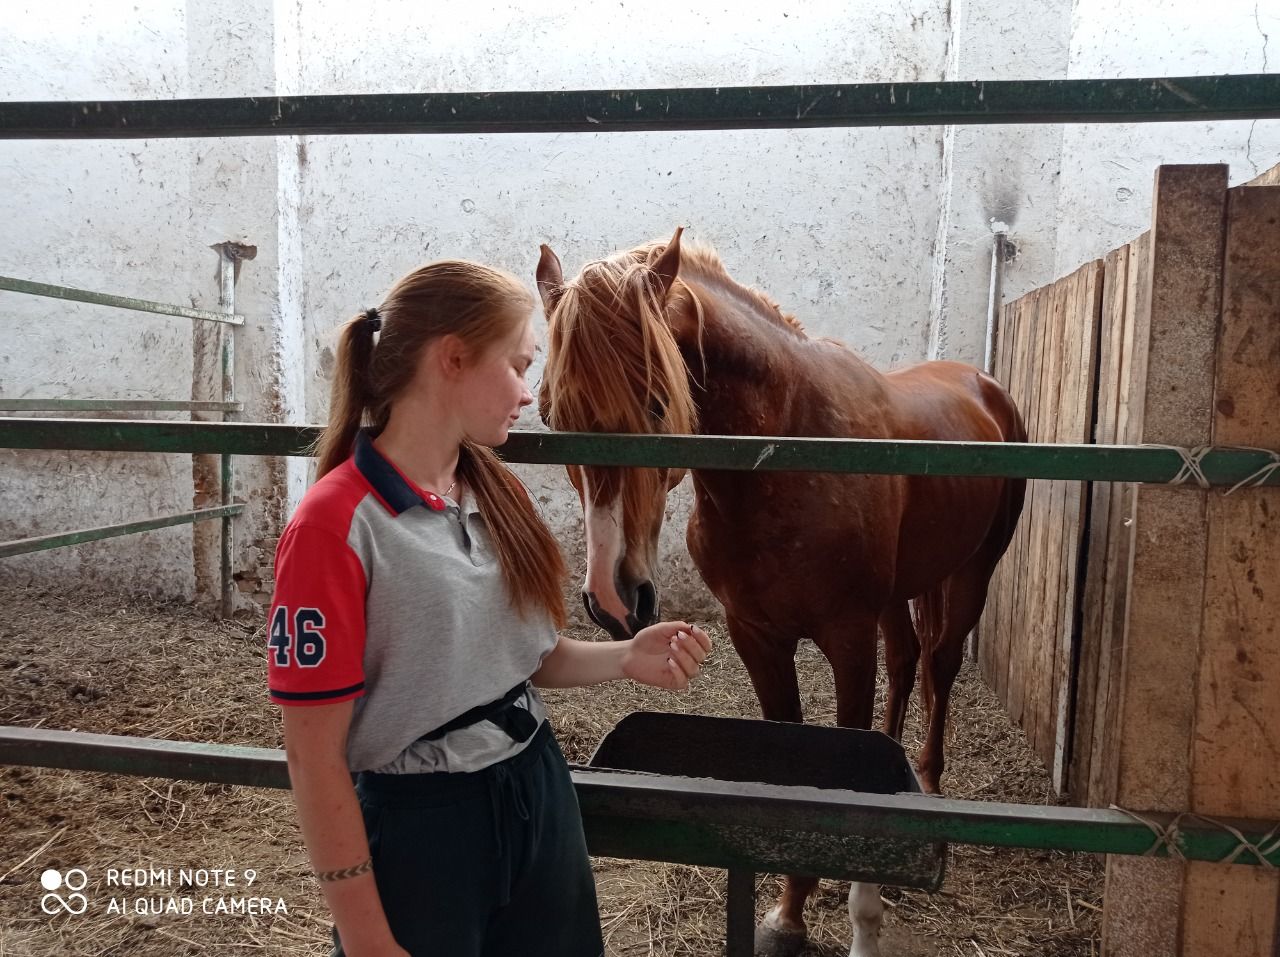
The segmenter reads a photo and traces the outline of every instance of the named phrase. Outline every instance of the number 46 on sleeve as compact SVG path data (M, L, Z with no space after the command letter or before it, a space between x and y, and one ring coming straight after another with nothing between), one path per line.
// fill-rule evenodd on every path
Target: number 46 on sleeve
M306 668L318 666L325 658L325 641L322 631L326 622L323 615L317 608L298 608L291 617L287 606L277 606L272 618L268 643L274 656L274 664L280 667L287 667L293 664Z

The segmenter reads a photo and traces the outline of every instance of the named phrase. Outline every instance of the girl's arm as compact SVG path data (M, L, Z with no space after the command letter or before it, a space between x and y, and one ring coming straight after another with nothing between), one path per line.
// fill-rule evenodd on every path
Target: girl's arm
M631 640L619 642L586 642L560 636L556 646L532 677L537 687L558 688L591 685L627 677L644 684L671 690L684 690L699 671L702 663L711 650L710 640L703 631L682 621L659 623L642 630Z
M353 707L352 701L328 705L283 707L283 725L288 766L302 834L315 871L323 873L356 867L369 859L370 853L361 811L346 763L345 748ZM355 877L319 882L338 929L346 956L351 957L409 955L395 943L383 910L372 869Z

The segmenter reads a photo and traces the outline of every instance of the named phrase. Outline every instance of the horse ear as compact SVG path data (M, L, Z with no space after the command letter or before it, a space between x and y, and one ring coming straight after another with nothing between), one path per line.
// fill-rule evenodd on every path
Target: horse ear
M540 248L540 257L536 272L537 287L548 316L553 311L563 292L563 274L559 259L548 245L542 244Z
M657 260L650 267L657 276L663 300L667 295L680 269L680 241L683 227L677 227L673 237Z

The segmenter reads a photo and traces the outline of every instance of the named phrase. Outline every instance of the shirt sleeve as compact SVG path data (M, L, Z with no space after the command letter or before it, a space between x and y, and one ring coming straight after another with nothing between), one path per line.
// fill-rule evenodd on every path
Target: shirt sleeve
M361 561L347 542L332 532L314 525L289 525L277 546L275 566L275 590L268 623L268 683L271 700L282 705L307 705L328 704L354 699L364 693L363 657L366 637L365 614L366 576Z

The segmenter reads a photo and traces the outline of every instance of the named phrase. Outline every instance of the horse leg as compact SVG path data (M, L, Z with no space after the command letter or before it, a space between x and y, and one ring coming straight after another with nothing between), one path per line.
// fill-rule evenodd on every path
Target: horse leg
M803 719L794 659L798 640L784 637L727 612L726 620L731 640L749 675L761 706L762 716L767 720L800 723ZM817 885L816 878L786 876L782 896L756 929L754 950L759 957L791 957L803 948L807 935L803 912L805 902Z
M895 619L890 608L879 614L857 614L844 621L834 622L829 631L815 638L833 668L837 698L837 724L842 727L866 729L872 724L876 680L877 616L882 627L887 620L898 642L894 652L900 653L912 647L904 641L900 622ZM852 930L850 957L881 957L878 944L884 909L878 884L853 882L850 888L848 904ZM900 686L903 711L914 680L914 660L904 692ZM904 667L898 674L899 682L907 678ZM907 634L915 635L907 620ZM905 606L898 606L897 611L905 611Z
M885 657L888 680L888 690L882 730L900 743L903 732L908 705L914 688L920 651L908 603L891 603L882 611L879 622L879 630L884 639Z
M939 794L941 777L945 767L944 742L951 690L963 660L965 639L978 622L984 606L990 577L995 565L980 552L968 563L953 573L936 588L916 599L917 630L922 648L922 696L928 716L925 744L917 763L924 793Z

